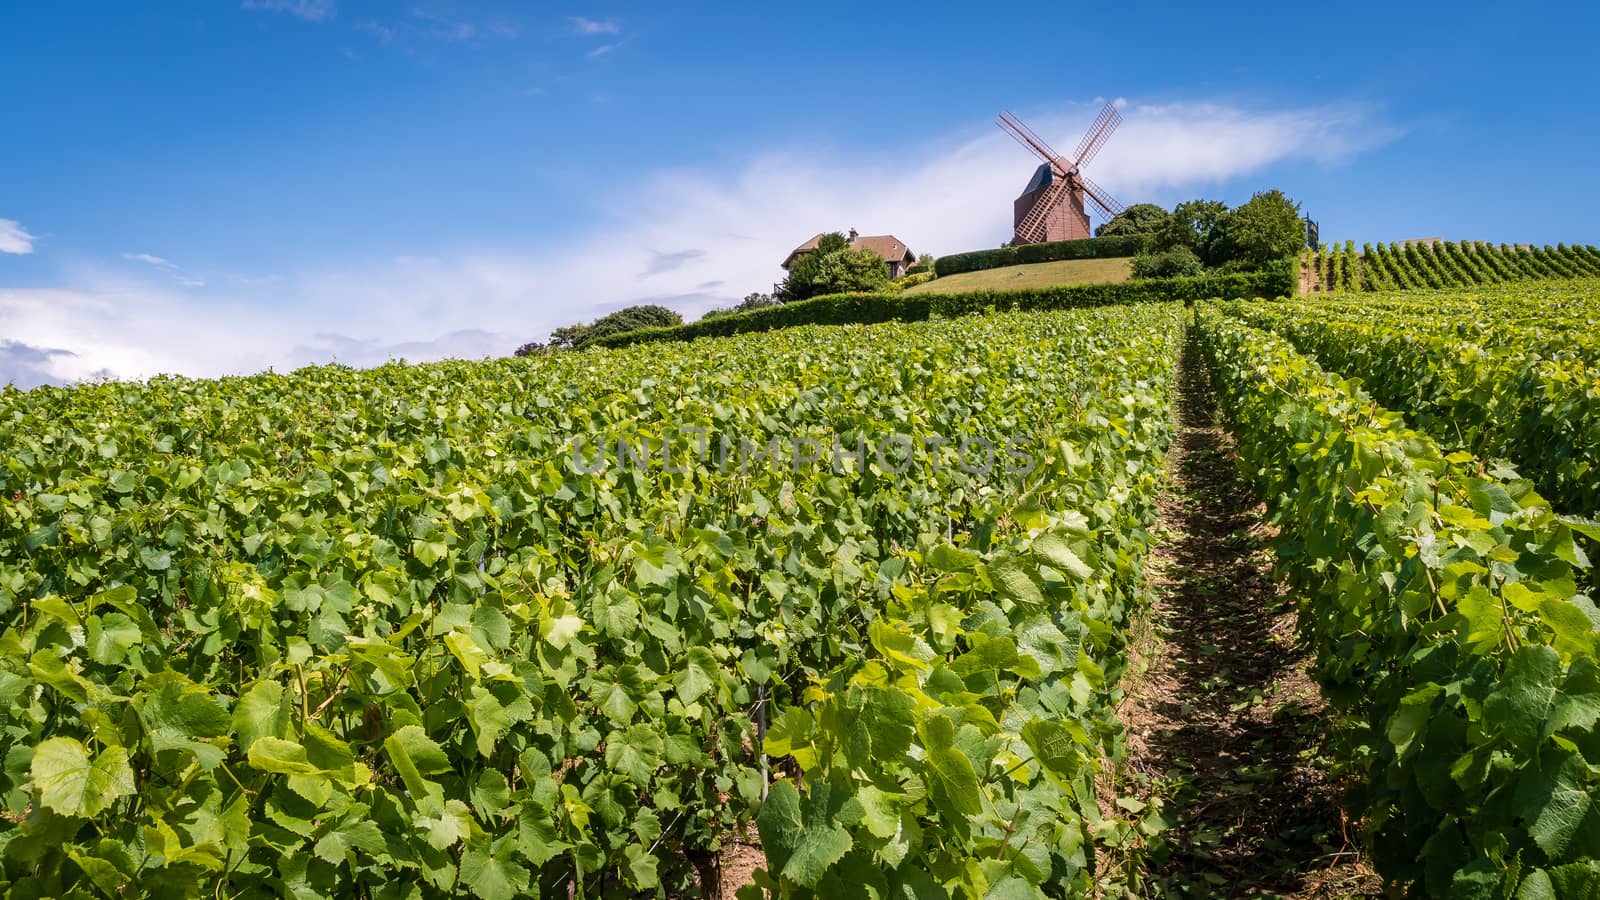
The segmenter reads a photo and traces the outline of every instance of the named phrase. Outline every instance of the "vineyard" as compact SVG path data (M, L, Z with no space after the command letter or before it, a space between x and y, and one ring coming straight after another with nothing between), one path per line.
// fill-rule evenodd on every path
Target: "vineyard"
M1156 594L1148 577L1178 409L1175 369L1185 345L1208 373L1220 419L1238 440L1237 468L1271 517L1277 573L1289 586L1357 823L1379 876L1408 896L1533 899L1600 896L1600 623L1589 556L1599 540L1600 280L1511 280L1600 274L1593 248L1491 251L1481 245L1390 246L1358 255L1351 246L1315 260L1350 297L1150 303L771 331L480 363L331 367L206 382L172 378L1 394L0 637L0 877L8 896L676 897L709 895L718 852L737 835L758 839L765 863L741 897L1083 897L1143 882L1129 867L1162 866L1159 807L1123 794L1124 705L1135 632Z
M1415 242L1403 244L1364 244L1358 253L1353 241L1303 253L1300 266L1325 293L1469 287L1535 279L1557 279L1600 276L1600 250L1592 246L1570 246L1544 247L1493 245L1482 242Z

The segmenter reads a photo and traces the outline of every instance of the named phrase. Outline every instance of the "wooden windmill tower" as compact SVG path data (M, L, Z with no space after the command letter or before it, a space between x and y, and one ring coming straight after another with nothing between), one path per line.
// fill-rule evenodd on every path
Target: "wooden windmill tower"
M1011 113L1003 110L997 120L1001 128L1043 160L1022 194L1014 202L1014 244L1091 238L1090 220L1085 208L1085 196L1109 218L1124 210L1122 205L1080 171L1100 150L1120 123L1121 117L1114 105L1108 103L1093 122L1072 158L1059 155Z

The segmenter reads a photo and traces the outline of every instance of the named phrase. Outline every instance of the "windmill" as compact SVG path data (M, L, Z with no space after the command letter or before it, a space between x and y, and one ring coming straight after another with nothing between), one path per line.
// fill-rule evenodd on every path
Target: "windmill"
M1094 121L1071 159L1058 154L1010 112L1002 110L997 121L1001 128L1043 160L1022 194L1014 202L1014 244L1091 238L1090 221L1085 209L1085 196L1109 218L1123 211L1123 206L1083 174L1082 170L1104 145L1122 120L1113 104L1107 103Z

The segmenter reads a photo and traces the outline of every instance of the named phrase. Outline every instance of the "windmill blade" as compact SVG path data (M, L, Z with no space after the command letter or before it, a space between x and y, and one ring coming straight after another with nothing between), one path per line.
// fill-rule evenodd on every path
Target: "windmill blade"
M997 124L1015 139L1045 162L1056 166L1060 157L1050 146L1007 110L1002 110L997 119Z
M1124 211L1125 207L1102 188L1081 174L1077 175L1082 181L1084 193L1109 217L1113 217Z
M1087 165L1103 146L1122 121L1122 117L1113 104L1108 103L1096 118L1074 154L1075 168L1081 169Z

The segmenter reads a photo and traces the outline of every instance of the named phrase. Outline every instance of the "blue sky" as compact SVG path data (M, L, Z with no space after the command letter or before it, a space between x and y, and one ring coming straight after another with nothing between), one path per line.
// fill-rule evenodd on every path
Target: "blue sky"
M7 76L0 135L0 378L21 384L169 371L208 375L318 362L499 354L556 326L645 299L695 314L772 285L787 249L823 228L896 233L918 251L945 253L996 245L1009 236L1009 207L1035 162L993 126L995 112L1009 107L1061 149L1071 149L1101 102L1119 99L1126 122L1088 172L1126 203L1207 197L1237 203L1263 187L1279 187L1301 202L1330 238L1375 241L1427 235L1507 241L1600 243L1600 183L1592 161L1600 131L1600 70L1590 44L1600 22L1592 7L1473 5L1238 6L1119 3L1042 15L1036 7L692 4L211 0L207 2L6 4L0 7L0 66Z

